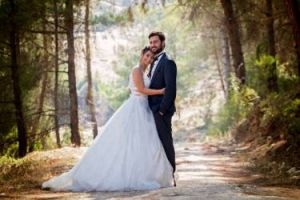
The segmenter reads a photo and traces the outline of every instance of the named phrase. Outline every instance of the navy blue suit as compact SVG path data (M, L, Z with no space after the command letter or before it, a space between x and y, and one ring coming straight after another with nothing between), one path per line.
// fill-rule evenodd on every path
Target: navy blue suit
M176 168L175 159L175 152L173 143L172 132L171 120L173 115L176 110L175 108L176 88L176 82L177 70L176 63L171 59L164 53L160 59L153 74L150 85L150 89L158 89L165 88L165 95L154 95L148 96L149 105L153 113L158 133L160 139L164 148L166 155L172 166L175 173ZM163 113L163 115L160 115L159 112Z

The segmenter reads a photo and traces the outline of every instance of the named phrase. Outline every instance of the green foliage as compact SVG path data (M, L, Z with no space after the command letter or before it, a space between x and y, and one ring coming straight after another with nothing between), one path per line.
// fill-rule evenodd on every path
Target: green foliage
M231 80L231 86L228 99L224 106L217 115L216 119L212 125L214 130L208 130L212 132L216 129L220 132L225 133L237 124L241 120L246 118L253 107L254 103L258 103L260 110L264 113L261 119L261 126L267 126L275 121L283 128L288 124L294 130L299 131L298 121L300 120L295 116L299 107L299 101L295 96L298 90L296 89L299 84L299 80L297 76L289 71L285 63L280 63L277 58L275 58L269 55L261 54L257 59L252 57L248 58L247 78L247 85L241 87L234 77ZM271 69L275 65L277 69L276 71L279 90L277 93L270 92L267 87L268 77L270 77ZM286 128L286 133L288 132Z
M0 155L15 156L17 156L18 152L17 135L17 130L16 126L13 126L8 133L0 135L1 146L0 150L1 149Z
M2 156L0 159L0 186L1 184L0 193L6 193L10 194L13 192L17 192L23 189L34 188L40 187L41 182L40 178L44 176L45 172L49 167L51 163L46 159L40 158L39 160L35 160L27 156L21 159L17 159L7 156ZM13 191L10 189L13 188Z
M258 162L252 163L251 169L258 173L263 173L261 174L267 175L280 184L295 184L295 185L300 183L297 183L297 179L292 179L292 174L288 173L291 168L290 166L285 163L286 162L282 160L275 162L277 161L271 161L265 157Z
M9 156L1 156L0 159L0 182L5 181L7 181L5 180L9 178L6 176L5 175L10 171L13 166L21 165L19 164L23 162L19 160Z
M190 93L190 90L197 82L205 72L205 70L209 70L210 65L205 64L207 59L209 58L209 53L206 49L208 48L208 43L197 36L198 31L198 27L195 27L193 23L179 18L178 15L182 15L184 11L173 6L169 6L164 9L158 8L149 9L147 13L141 12L140 8L133 8L132 11L135 17L135 21L131 24L137 26L136 28L128 27L129 32L124 31L124 35L129 35L127 38L129 45L120 45L117 50L118 59L113 64L113 70L119 77L117 80L109 84L97 83L101 89L100 90L110 101L114 109L118 108L121 104L128 96L128 88L127 90L129 71L138 64L141 49L148 44L148 34L154 30L159 30L165 33L166 37L166 52L176 61L178 74L177 79L177 100L182 99ZM131 39L132 30L136 31Z
M17 159L10 156L5 155L7 156L5 156L1 156L0 159L0 169L1 173L6 174L4 173L8 171L8 170L14 166L19 166L23 164L24 163L24 159Z
M120 107L123 102L127 99L129 95L129 91L128 88L125 87L126 84L121 84L120 82L116 82L116 83L107 84L101 83L97 83L99 84L100 92L103 96L104 95L109 102L113 109L115 110Z
M117 15L114 13L110 11L109 12L105 12L99 15L96 15L92 16L91 24L95 27L97 28L98 27L100 28L114 26L112 25L125 24L128 20L128 18L127 13L124 12Z
M5 155L0 157L0 185L2 185L12 180L17 178L20 179L25 178L25 174L29 172L33 173L38 165L38 163L31 160L26 157L21 159L17 159L10 156Z
M298 113L300 108L300 98L296 98L296 99L291 101L283 110L283 113L284 117L293 118L297 117L296 116L296 113Z
M258 104L260 113L263 113L259 118L259 130L255 129L250 134L258 134L254 131L259 131L263 133L257 136L262 142L258 144L265 144L266 138L264 137L271 137L274 141L283 140L287 141L286 145L279 149L270 152L263 158L254 162L254 169L271 177L277 179L282 183L288 183L299 184L299 180L295 179L290 179L293 174L288 172L292 168L298 168L300 164L299 158L300 150L300 90L296 85L293 87L286 91L275 94L274 93L270 94Z
M209 125L208 132L209 135L213 135L217 133L225 134L232 128L240 121L245 118L251 109L254 104L259 98L256 91L246 86L241 86L236 78L232 74L231 83L231 87L229 93L229 98L220 111L217 115L215 120Z
M271 75L271 70L274 65L275 65L277 69L279 67L278 60L275 58L269 55L260 55L258 59L252 58L250 58L250 60L247 65L247 84L257 92L260 97L264 96L269 92L267 87L268 83L268 79ZM278 73L279 72L275 73L278 74Z
M260 56L255 62L256 62L256 66L262 69L260 70L267 73L265 74L262 74L262 78L266 79L269 75L270 74L267 74L269 71L268 69L273 65L278 63L277 62L276 60L273 56L267 55L262 55L264 56Z
M20 51L18 57L18 73L20 78L19 83L21 90L24 115L26 124L30 123L31 116L37 106L32 106L36 101L37 93L31 93L38 86L45 63L44 50L39 46L42 46L42 42L41 35L37 34L30 34L31 30L41 29L39 26L43 25L42 15L44 14L45 5L49 3L49 1L27 0L22 0L18 1L15 1L16 5L15 21L20 43ZM1 92L0 99L10 103L4 103L0 105L0 144L1 150L0 155L6 154L14 157L17 153L17 140L16 125L13 89L11 77L11 69L10 46L9 29L11 26L11 7L9 1L1 1L0 6L0 31L0 44L1 51L0 56L0 76L1 80L0 87Z
M286 138L291 139L291 141L300 141L300 135L299 137L300 129L300 100L299 96L300 94L300 90L295 88L295 89L290 90L277 94L270 94L265 100L261 101L260 106L261 111L264 113L261 122L261 126L269 126L269 124L274 124L273 127L274 131L273 135L283 134Z
M62 136L61 143L63 144L70 145L71 144L70 137L70 130L68 128L64 128L63 131L62 135L63 137ZM51 144L54 146L56 146L56 144Z
M194 86L199 79L201 75L202 70L208 69L209 67L204 65L209 56L208 57L209 52L205 50L207 46L205 45L208 44L196 35L199 33L198 27L194 25L192 21L186 21L178 17L178 16L184 15L185 10L178 9L174 9L177 8L173 6L169 6L164 9L153 9L145 16L138 17L141 22L143 20L144 25L149 32L155 30L159 30L165 33L166 37L166 52L176 61L177 67L177 93L178 99L183 99L188 93L190 88ZM148 44L147 37L146 38L146 44Z
M14 144L9 145L9 146L6 151L5 155L16 157L17 157L18 153L18 143L16 142L12 143Z
M290 63L286 62L287 63L281 63L277 57L275 58L272 56L264 54L259 55L257 59L253 57L248 57L247 66L247 85L252 88L257 92L259 96L263 98L269 93L268 86L269 77L275 73L277 77L277 82L279 90L278 92L283 92L291 88L295 87L295 83L297 85L299 81L299 78L291 69ZM274 67L276 70L274 71Z

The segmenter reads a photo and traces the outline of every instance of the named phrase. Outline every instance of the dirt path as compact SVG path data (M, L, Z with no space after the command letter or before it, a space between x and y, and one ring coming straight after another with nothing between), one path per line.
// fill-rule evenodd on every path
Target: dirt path
M21 196L9 195L4 195L0 197L8 199L59 199L175 199L216 200L280 200L284 199L291 200L300 199L300 190L276 187L259 187L249 183L257 178L257 175L252 175L243 167L243 163L239 162L230 156L230 154L219 150L213 151L204 144L186 143L176 146L178 175L177 187L173 188L168 188L151 191L131 192L106 192L84 193L56 193L48 191L44 191L37 188L27 192L23 192Z

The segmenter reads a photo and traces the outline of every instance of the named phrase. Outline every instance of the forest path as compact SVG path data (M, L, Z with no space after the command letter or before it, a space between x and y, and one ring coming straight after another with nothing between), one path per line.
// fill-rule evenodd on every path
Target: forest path
M259 186L252 183L259 179L259 175L254 175L245 169L245 164L232 157L230 152L234 151L232 147L221 148L211 145L200 143L183 143L176 145L177 171L177 187L160 189L151 191L114 192L73 193L67 192L54 192L41 190L37 188L29 191L25 191L16 195L3 195L2 198L9 199L87 199L164 199L171 199L180 200L184 199L191 200L191 199L204 200L280 200L285 199L290 200L299 199L300 193L299 189L292 188ZM81 155L84 151L77 151ZM65 159L67 154L64 154Z

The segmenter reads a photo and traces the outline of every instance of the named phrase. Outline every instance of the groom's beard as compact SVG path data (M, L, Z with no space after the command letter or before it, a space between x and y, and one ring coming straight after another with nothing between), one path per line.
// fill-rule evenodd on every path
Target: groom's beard
M155 51L152 50L152 52L156 55L157 55L163 51L163 48L161 47L159 48Z

